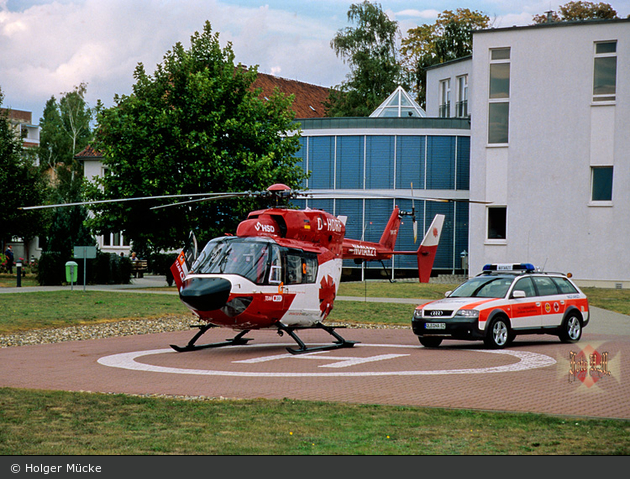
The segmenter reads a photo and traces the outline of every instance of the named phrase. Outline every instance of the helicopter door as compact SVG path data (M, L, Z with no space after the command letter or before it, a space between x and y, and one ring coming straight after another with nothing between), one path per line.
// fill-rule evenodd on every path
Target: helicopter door
M309 253L295 249L288 249L284 251L283 264L285 271L285 277L284 290L294 296L290 310L291 314L282 321L288 326L307 326L311 325L319 319L321 313L318 294L319 288L316 283L318 265L316 253Z

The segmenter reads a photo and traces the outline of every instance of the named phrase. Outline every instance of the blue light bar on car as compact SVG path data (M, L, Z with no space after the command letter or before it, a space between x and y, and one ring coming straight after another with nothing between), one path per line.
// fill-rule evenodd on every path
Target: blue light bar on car
M503 263L499 264L487 264L483 266L483 271L534 271L535 269L534 265L530 263Z

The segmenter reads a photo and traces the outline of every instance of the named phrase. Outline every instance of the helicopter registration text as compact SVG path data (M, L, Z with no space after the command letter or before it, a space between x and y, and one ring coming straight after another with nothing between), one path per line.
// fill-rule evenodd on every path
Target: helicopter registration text
M342 221L338 219L334 218L330 218L324 221L322 218L317 218L318 230L322 230L326 227L327 231L336 232L342 232L344 225Z

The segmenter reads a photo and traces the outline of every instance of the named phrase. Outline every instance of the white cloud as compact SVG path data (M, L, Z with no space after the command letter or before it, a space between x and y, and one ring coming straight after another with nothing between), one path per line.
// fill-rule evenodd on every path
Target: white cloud
M441 12L437 10L433 9L422 10L412 9L407 9L395 12L396 18L405 17L410 17L414 19L431 20L435 20Z
M338 26L289 11L278 10L267 5L248 8L215 0L133 0L87 0L64 3L35 1L17 11L8 11L7 0L0 0L0 86L5 96L3 106L33 111L34 121L38 121L47 99L69 91L81 83L87 83L87 101L93 107L100 98L107 106L112 104L114 95L130 93L134 82L133 72L138 63L142 63L149 74L178 41L189 48L191 35L202 30L206 20L210 21L223 46L231 41L238 62L248 65L260 65L258 70L304 81L329 86L340 82L345 74L345 67L328 45Z

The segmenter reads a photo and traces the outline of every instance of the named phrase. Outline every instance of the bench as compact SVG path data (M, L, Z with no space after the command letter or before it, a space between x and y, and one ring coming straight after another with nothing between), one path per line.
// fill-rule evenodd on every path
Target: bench
M134 277L143 278L145 272L147 272L147 261L145 260L136 260L131 262L132 266L132 272L134 276Z

